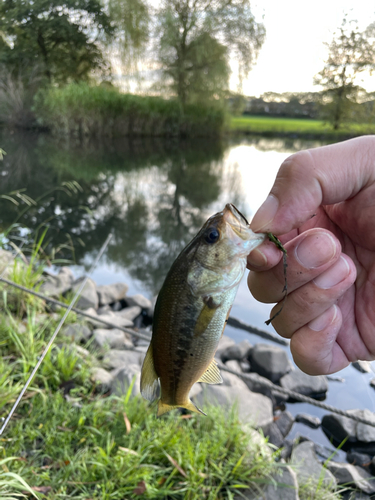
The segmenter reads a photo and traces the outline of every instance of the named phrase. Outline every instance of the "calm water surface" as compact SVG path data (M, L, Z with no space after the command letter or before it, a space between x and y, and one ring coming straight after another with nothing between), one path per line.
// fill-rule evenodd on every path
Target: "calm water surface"
M99 284L107 284L124 280L129 286L129 294L141 293L151 298L156 295L173 260L196 233L208 216L222 209L227 202L233 203L250 219L268 193L280 165L285 158L297 150L320 146L318 142L259 138L220 142L205 139L181 142L158 140L122 140L115 143L96 143L78 144L55 140L46 135L13 134L0 130L0 145L8 154L0 165L0 195L8 195L20 190L38 203L29 207L15 194L11 195L19 201L18 206L7 199L0 198L0 232L15 222L32 229L48 227L47 235L56 250L56 259L67 259L74 263L73 268L77 276L83 273L97 253L109 232L113 232L113 239L92 278ZM368 386L373 374L361 374L349 366L337 375L345 379L345 383L331 382L326 402L344 409L365 408L375 411L375 392ZM245 278L240 286L231 314L259 328L274 332L272 326L267 327L263 322L268 318L271 306L258 303L249 295ZM291 435L304 434L323 444L329 444L321 431L314 431L295 423ZM325 415L324 411L301 403L287 406L293 414L303 411L320 416ZM238 341L245 338L258 343L259 338L227 326L226 333ZM11 234L13 238L26 233L15 226Z

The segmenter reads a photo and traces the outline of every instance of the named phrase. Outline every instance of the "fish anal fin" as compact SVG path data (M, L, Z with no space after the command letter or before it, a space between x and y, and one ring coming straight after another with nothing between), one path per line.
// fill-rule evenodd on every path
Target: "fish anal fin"
M201 410L189 399L189 400L184 403L185 404L175 405L170 405L163 403L160 399L158 405L157 417L159 417L171 410L178 408L183 408L188 410L191 411L202 414L206 416L206 414Z
M198 381L199 382L201 382L211 384L219 384L223 383L223 380L216 362L214 358L208 367Z
M159 384L158 377L155 370L153 356L153 348L151 342L149 346L142 366L140 386L142 396L146 399L152 402L157 399L158 395Z

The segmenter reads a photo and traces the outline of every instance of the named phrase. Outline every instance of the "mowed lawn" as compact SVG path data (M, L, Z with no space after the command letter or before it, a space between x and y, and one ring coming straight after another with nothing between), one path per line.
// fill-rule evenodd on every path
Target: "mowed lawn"
M375 126L371 127L367 124L345 124L338 130L333 130L331 125L320 120L302 119L255 116L247 115L249 116L233 116L230 120L230 132L242 132L258 134L262 133L267 134L286 134L317 135L340 136L344 135L353 136L367 134L375 132Z

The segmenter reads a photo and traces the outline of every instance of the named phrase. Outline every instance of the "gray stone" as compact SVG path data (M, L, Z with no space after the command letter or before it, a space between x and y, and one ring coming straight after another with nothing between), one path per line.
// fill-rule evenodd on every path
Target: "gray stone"
M276 424L275 422L272 422L262 427L264 434L268 439L268 442L277 447L277 448L281 448L283 446L283 442L284 438L280 430Z
M242 373L241 367L239 362L235 360L229 360L225 362L225 366L229 369L236 372L241 373Z
M71 289L74 281L74 276L70 268L63 266L59 271L58 275L53 275L49 274L40 288L40 292L45 295L53 297L57 297L64 294Z
M134 306L126 308L114 313L117 317L126 318L129 320L133 321L142 312L141 307L137 306Z
M213 385L206 384L203 389L196 399L202 406L206 403L210 403L224 407L227 406L237 405L240 420L245 423L249 422L257 427L264 426L273 421L272 403L270 399L260 394L253 393L247 390L244 394L244 390L235 386Z
M240 369L241 367L242 372L247 373L251 372L251 366L250 362L246 359L247 360L243 360L239 363L240 365Z
M324 415L322 422L322 429L329 438L333 438L336 443L340 443L347 437L347 443L354 443L358 441L365 443L371 443L375 442L375 428L371 426L357 422L349 418L334 414ZM358 417L365 418L375 423L375 414L369 410L361 410L356 409L352 410L348 410L348 413L358 416Z
M356 436L359 441L368 443L375 441L375 427L361 423L357 423ZM362 410L357 409L353 410L349 410L349 413L351 413L358 417L367 419L375 424L375 414L367 409Z
M79 309L84 309L91 308L97 309L99 304L98 297L96 289L96 285L94 281L89 278L86 283L77 302L75 307ZM73 292L76 293L81 285L83 278L80 278L73 283L72 288Z
M116 302L121 300L125 298L127 292L129 287L123 283L116 283L108 285L102 285L97 287L97 292L100 306L102 306Z
M291 370L291 364L285 350L276 346L267 344L257 344L249 351L249 359L252 369L260 375L265 377L275 383L279 381L281 377Z
M240 343L229 346L224 352L222 356L223 361L227 363L227 360L235 360L240 361L247 357L252 346L247 340L244 340L240 342Z
M124 332L118 329L96 329L93 333L94 341L98 347L102 348L106 346L113 349L119 349L132 348L133 346L132 342Z
M103 306L99 307L97 311L96 310L98 316L105 314L110 314L112 311L111 307L108 305Z
M247 393L249 390L246 384L241 378L236 375L230 373L223 370L221 370L221 374L223 379L223 384L226 386L236 387Z
M308 414L304 414L300 413L302 414L297 414L295 418L295 421L302 424L314 429L319 428L321 424L321 420L317 417L312 416Z
M280 380L280 384L283 388L300 393L301 394L312 397L321 395L326 393L328 389L328 384L327 380L325 376L310 376L298 369L296 369L283 376Z
M76 342L86 341L89 340L92 335L92 333L90 329L85 325L83 325L78 323L74 323L64 327L62 331L62 334Z
M222 354L231 346L235 344L235 341L231 338L223 334L219 342L218 347L215 354L215 358L219 361L222 362Z
M344 463L340 463L329 461L327 464L327 468L332 472L336 479L338 484L345 484L349 483L355 485L355 487L367 494L371 494L375 493L375 480L371 478L373 478L373 476L362 468L351 464Z
M0 250L0 276L4 271L4 277L8 279L10 271L13 266L14 262L14 258L11 252L1 249Z
M87 318L87 320L90 324L96 328L103 328L101 329L110 328L116 328L121 327L119 328L133 327L133 322L127 318L111 311L101 315L100 316L96 315L101 320L103 320L111 324L111 326L105 324L100 321L97 321L94 319ZM94 316L92 312L89 313Z
M346 455L347 461L348 463L354 465L359 466L363 468L369 472L371 472L372 464L372 456L364 453L360 453L354 450L352 450L347 452L347 457Z
M106 391L110 389L113 379L113 375L109 372L103 368L99 367L97 367L92 370L91 378L102 390Z
M292 415L289 411L286 410L275 416L274 420L281 433L283 437L286 437L289 433L294 423L294 419Z
M129 365L135 364L136 365L141 366L141 361L142 353L136 351L124 350L119 350L113 349L108 351L104 357L102 362L105 367L111 369L123 368Z
M371 367L371 363L368 361L363 360L359 360L351 363L354 368L363 373L371 373L372 371Z
M334 485L336 484L335 478L331 472L322 466L322 465L317 458L314 449L314 443L309 441L305 441L294 448L292 452L291 461L291 465L296 469L299 483L310 481L316 484L321 481L325 486Z
M241 495L237 494L234 496L234 500L244 500L244 498L248 500L299 500L297 475L290 466L285 466L281 467L282 475L276 475L272 476L272 481L269 479L267 486L257 488L258 491L254 490L254 487L248 490L241 489Z
M126 303L128 307L137 306L146 311L152 308L152 302L141 294L137 294L133 296L126 297Z
M134 380L134 383L131 391L131 395L134 396L140 394L140 368L138 364L130 364L125 367L121 368L117 370L113 373L113 379L111 387L113 393L119 396L123 395L127 393Z

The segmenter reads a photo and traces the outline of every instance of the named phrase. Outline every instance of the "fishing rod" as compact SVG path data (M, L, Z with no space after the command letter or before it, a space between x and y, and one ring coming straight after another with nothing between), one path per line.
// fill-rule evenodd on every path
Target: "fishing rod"
M51 338L40 357L37 363L21 391L3 424L0 430L0 436L2 435L19 404L22 398L36 373L48 352L56 337L64 323L68 315L71 311L74 305L78 299L89 278L96 266L107 247L112 237L112 234L109 235L103 244L98 254L89 271L86 275L66 311L55 330ZM1 273L4 274L5 270Z

